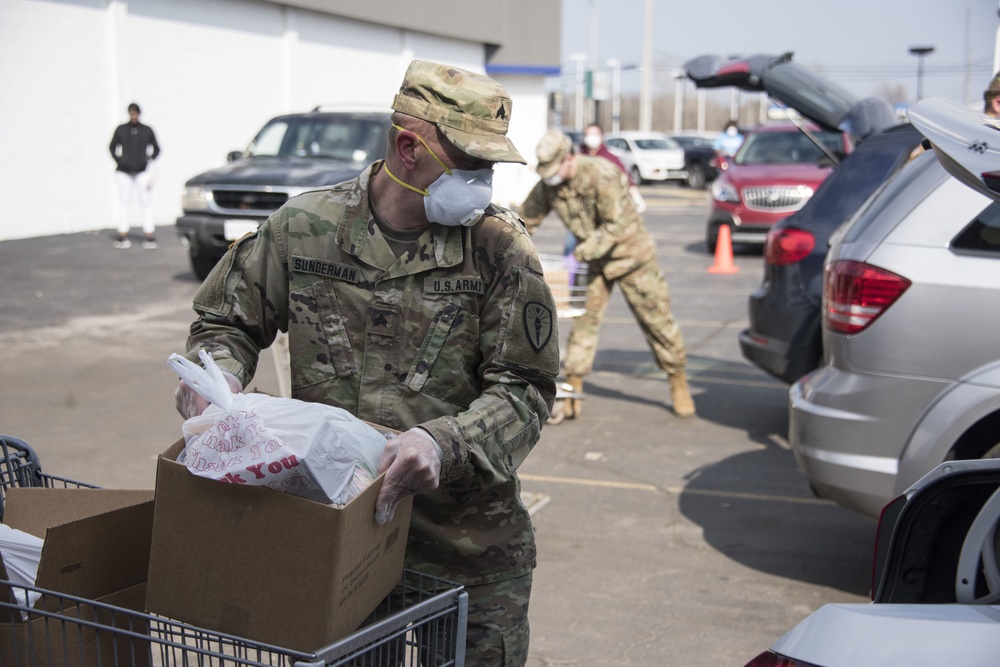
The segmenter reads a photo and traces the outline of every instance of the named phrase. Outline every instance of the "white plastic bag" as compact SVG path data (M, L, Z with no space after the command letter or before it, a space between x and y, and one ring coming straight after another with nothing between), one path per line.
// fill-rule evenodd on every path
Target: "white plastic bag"
M377 464L387 439L373 428L344 410L331 406L260 394L234 394L211 356L202 349L199 354L203 368L176 354L170 356L168 363L181 379L212 404L203 414L187 420L182 427L186 444L181 460L193 474L226 482L268 487L321 502L344 505L367 487L377 475Z
M9 581L16 585L34 587L36 581L43 543L42 539L20 530L12 528L4 524L0 524L0 550ZM17 599L19 607L33 607L41 594L33 591L28 591L13 586L12 589Z

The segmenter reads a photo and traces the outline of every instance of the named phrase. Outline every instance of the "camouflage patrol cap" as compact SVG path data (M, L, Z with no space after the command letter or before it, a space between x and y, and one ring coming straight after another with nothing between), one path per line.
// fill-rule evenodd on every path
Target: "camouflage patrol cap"
M991 99L1000 95L1000 72L997 72L992 79L984 92L984 100L988 102Z
M500 84L487 76L456 67L416 60L409 65L400 88L391 105L394 110L435 124L451 143L468 155L493 162L516 162L527 164L507 136L512 104L510 97Z
M541 178L547 178L555 174L572 147L572 140L564 133L556 129L550 129L543 136L536 148L536 155L538 162L536 170Z

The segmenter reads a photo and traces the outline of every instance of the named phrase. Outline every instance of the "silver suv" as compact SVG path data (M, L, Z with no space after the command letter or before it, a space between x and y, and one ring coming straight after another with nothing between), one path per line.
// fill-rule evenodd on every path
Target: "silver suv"
M371 162L384 156L390 111L379 109L347 109L325 110L316 107L312 112L279 116L272 119L261 129L245 151L229 153L229 165L197 175L186 182L182 201L183 215L175 221L180 242L188 248L192 269L199 280L205 278L234 240L253 230L290 197L318 187L335 184L355 177Z
M931 150L913 160L874 195L832 239L826 261L823 306L823 342L827 365L799 380L790 390L789 439L800 469L818 495L875 518L884 505L944 460L993 457L1000 448L1000 319L1000 205L949 176Z

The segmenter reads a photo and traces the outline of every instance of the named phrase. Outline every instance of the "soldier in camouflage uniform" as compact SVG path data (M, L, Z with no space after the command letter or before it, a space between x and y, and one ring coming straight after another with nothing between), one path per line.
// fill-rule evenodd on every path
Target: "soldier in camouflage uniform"
M694 415L695 407L685 378L686 351L679 327L671 314L669 289L656 259L655 245L630 196L627 177L611 163L601 158L573 154L571 140L559 130L549 130L539 143L537 149L539 180L519 209L530 233L552 209L578 240L573 254L577 260L588 263L585 314L574 319L563 364L568 383L576 394L583 394L583 377L591 372L597 347L599 329L612 287L618 284L659 366L667 373L675 415L685 417ZM567 400L567 417L579 416L580 400Z
M388 442L378 469L387 473L378 497L376 521L388 521L402 496L415 494L406 558L407 567L462 583L471 594L466 663L470 665L523 665L528 655L527 610L536 551L529 515L521 501L517 469L537 441L554 402L558 360L555 308L532 243L515 213L490 204L493 163L525 161L506 136L512 101L500 85L483 75L423 61L413 61L395 98L386 159L371 164L358 178L292 198L251 235L235 243L193 299L198 318L191 327L186 356L196 362L198 349L207 349L236 386L244 387L254 374L260 351L272 343L278 331L288 331L293 397L341 407L363 419L404 432ZM183 382L177 389L178 410L187 418L206 407Z

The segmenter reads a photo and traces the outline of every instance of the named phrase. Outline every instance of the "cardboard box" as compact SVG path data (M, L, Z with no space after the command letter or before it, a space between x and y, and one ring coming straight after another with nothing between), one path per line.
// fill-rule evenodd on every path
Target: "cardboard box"
M153 491L76 489L14 488L6 491L4 521L7 525L44 539L36 581L37 587L142 612L152 530ZM0 665L54 664L107 665L117 655L130 664L148 665L149 649L148 641L88 625L87 622L145 635L149 632L146 622L123 613L83 604L76 605L62 598L43 597L23 616L20 610L0 611ZM15 604L12 588L0 584L0 598ZM43 610L85 622L78 624L40 614ZM8 579L7 571L0 562L0 579Z
M185 446L182 439L161 454L157 466L154 521L146 603L149 612L208 629L303 652L316 650L353 632L400 580L413 497L402 501L392 522L382 527L374 522L375 503L382 477L342 509L265 488L230 484L195 476L176 460Z

